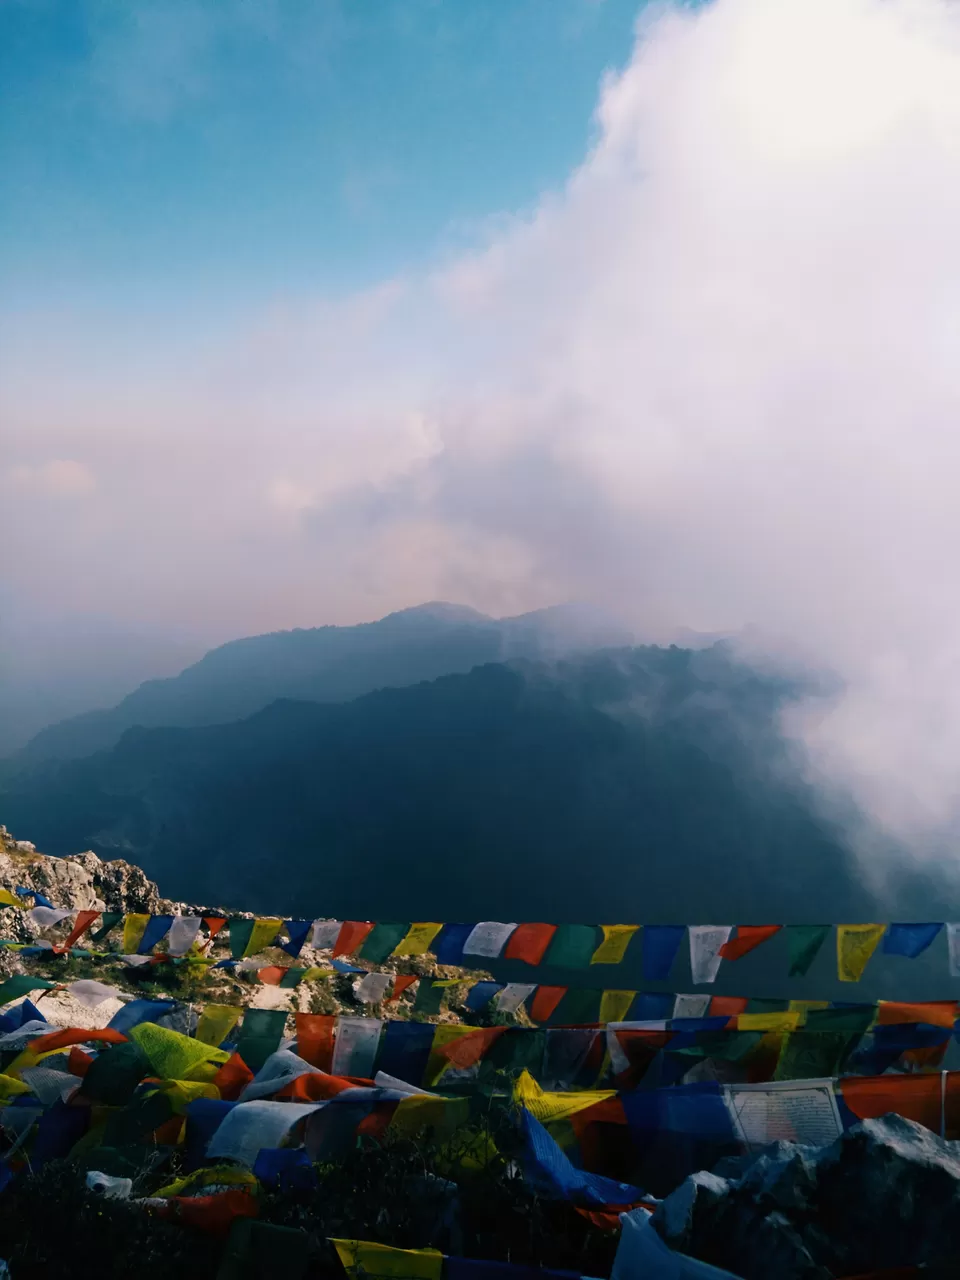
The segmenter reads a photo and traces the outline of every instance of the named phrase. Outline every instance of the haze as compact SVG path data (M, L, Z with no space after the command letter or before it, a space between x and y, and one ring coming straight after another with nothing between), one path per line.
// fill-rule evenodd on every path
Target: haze
M835 703L808 708L789 725L828 787L850 788L880 824L909 838L918 855L944 857L956 819L960 749L960 604L955 587L960 377L960 8L943 0L730 0L646 7L578 0L568 7L529 4L495 127L443 152L461 178L437 189L435 221L403 235L405 155L422 205L430 204L432 177L422 162L444 103L423 108L386 177L374 166L339 189L376 250L335 236L322 198L323 114L295 138L288 161L240 171L236 223L217 224L197 168L237 142L222 124L232 110L267 129L269 108L236 73L237 48L264 47L305 111L342 46L344 13L315 27L292 5L223 5L227 18L183 24L184 7L143 3L129 23L111 27L98 4L81 6L87 28L67 85L38 118L31 108L53 81L18 81L2 144L14 179L12 277L3 310L5 454L1 479L8 645L15 677L42 634L62 642L83 619L152 638L142 677L178 665L184 652L242 633L370 618L425 599L452 599L498 614L589 597L627 616L642 634L758 628L764 650L838 672L847 689ZM98 155L103 190L74 176L68 200L26 156L32 142L69 116L81 151ZM169 200L170 224L136 239L138 184ZM104 119L149 159L116 179ZM410 21L456 25L452 4L412 4ZM388 130L392 104L360 84L366 118ZM26 23L25 5L11 5L4 21ZM122 248L103 248L117 224Z

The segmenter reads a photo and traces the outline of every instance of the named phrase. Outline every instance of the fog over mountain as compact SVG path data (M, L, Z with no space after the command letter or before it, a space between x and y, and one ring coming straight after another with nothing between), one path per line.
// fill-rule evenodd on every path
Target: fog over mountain
M633 56L599 86L593 146L562 186L484 226L477 249L449 253L348 293L305 287L215 318L199 312L181 333L168 314L129 329L109 311L6 316L11 367L2 392L9 460L0 478L12 593L110 613L158 631L171 619L217 638L378 616L417 600L452 597L490 614L515 614L567 598L599 599L653 634L678 625L722 634L756 623L776 656L791 650L838 675L837 694L791 705L785 730L804 745L810 777L840 805L851 791L860 815L848 834L870 863L892 832L915 857L953 862L960 777L960 618L952 553L959 540L956 321L960 300L960 8L943 0L717 0L642 8Z

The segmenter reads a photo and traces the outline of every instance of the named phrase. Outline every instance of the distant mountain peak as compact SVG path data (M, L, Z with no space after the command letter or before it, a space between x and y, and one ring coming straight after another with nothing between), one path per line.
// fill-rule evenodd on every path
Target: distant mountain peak
M494 621L489 616L469 606L445 601L432 601L392 612L381 620L385 622L393 619L406 618L416 619L426 618L450 622L474 623Z

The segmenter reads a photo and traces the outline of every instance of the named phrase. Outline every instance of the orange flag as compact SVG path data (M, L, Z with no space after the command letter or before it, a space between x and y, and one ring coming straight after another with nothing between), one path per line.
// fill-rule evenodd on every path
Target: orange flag
M70 949L73 945L89 928L101 913L99 910L82 910L77 913L74 927L68 936L62 944L52 949L55 954L62 954Z
M783 927L779 925L753 926L738 925L736 937L727 941L720 949L719 953L724 959L735 960L747 954L779 931Z

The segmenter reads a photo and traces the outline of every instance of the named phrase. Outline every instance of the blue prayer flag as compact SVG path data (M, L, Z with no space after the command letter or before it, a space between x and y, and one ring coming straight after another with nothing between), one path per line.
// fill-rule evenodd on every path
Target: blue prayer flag
M407 1083L420 1086L431 1052L436 1028L431 1024L391 1020L386 1023L384 1035L381 1042L378 1063L379 1070Z
M479 981L471 988L466 1001L466 1007L475 1012L479 1011L487 1005L499 991L503 990L503 984L492 981Z
M915 958L929 947L943 927L942 923L926 923L920 924L892 923L888 927L883 939L883 953Z
M289 936L289 940L280 944L281 948L295 958L299 956L306 939L312 928L312 920L287 920L285 924Z
M525 1142L523 1162L525 1177L532 1186L543 1194L555 1199L574 1201L582 1205L597 1208L609 1206L636 1205L646 1194L638 1187L578 1169L572 1163L546 1129L525 1107L520 1113Z
M643 975L645 980L663 981L668 979L673 963L686 931L686 925L649 925L642 928L642 953Z
M433 943L432 948L438 964L449 965L462 965L464 960L463 949L464 945L474 928L474 924L450 923L443 926Z
M177 1007L175 1001L154 1001L141 999L129 1002L114 1014L108 1025L109 1028L125 1034L138 1025L145 1022L156 1022L162 1017L171 1012Z
M155 915L148 922L138 948L138 954L148 954L152 949L169 931L173 923L173 915Z

